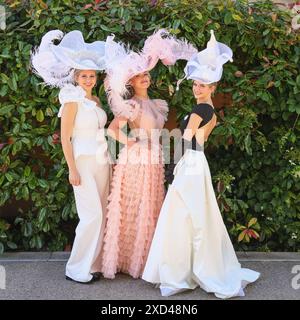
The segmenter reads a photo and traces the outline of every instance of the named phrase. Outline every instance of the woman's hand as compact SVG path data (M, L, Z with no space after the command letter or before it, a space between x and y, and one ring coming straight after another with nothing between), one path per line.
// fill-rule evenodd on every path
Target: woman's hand
M80 185L80 176L77 170L76 169L74 170L69 171L69 181L71 185L76 186Z
M127 147L128 149L132 147L130 146L132 146L138 141L134 140L130 140L128 139Z

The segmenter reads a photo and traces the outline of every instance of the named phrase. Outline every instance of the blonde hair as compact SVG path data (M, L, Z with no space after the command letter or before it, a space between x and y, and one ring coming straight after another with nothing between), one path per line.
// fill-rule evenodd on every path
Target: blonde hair
M214 96L217 88L218 82L214 82L210 84L207 85L211 88L212 87L214 87L214 89L211 94L213 96Z
M77 78L82 70L78 69L75 69L74 72L74 80L75 82Z

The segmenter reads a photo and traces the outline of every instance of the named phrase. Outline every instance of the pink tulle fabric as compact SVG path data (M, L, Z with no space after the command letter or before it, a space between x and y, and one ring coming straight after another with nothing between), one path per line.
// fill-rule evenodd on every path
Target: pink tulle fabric
M159 143L150 144L150 139L145 136L150 133L150 129L162 129L166 118L167 108L165 101L161 100L146 100L144 101L139 101L140 107L135 119L131 119L137 125L145 130L139 141L129 148L125 146L121 151L119 155L118 162L114 169L110 195L108 199L107 223L104 238L104 242L102 254L102 270L104 277L113 279L118 271L129 274L135 278L141 277L146 261L154 233L160 210L165 196L164 181L164 173L162 147ZM151 157L159 160L151 164Z

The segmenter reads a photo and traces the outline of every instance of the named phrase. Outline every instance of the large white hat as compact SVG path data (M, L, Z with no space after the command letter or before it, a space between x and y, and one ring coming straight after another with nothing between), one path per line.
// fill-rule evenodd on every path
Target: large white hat
M207 44L207 48L197 53L191 57L186 66L184 70L185 74L185 78L200 81L205 84L217 82L221 79L223 70L223 65L228 61L232 61L233 52L228 46L222 43L216 41L213 30L210 30L211 35L210 39Z
M105 70L105 41L96 41L92 43L85 43L82 33L78 30L72 31L63 36L63 32L59 30L53 30L46 33L43 37L40 46L33 51L31 55L31 62L35 73L44 79L45 83L51 86L58 87L62 87L65 83L70 83L74 81L74 69L85 70ZM57 46L52 42L55 40L61 40Z

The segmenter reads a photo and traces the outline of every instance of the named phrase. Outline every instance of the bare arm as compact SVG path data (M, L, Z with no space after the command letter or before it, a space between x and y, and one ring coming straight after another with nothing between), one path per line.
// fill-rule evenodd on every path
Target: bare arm
M80 178L75 164L75 160L73 154L73 147L71 141L72 134L76 115L78 106L74 101L70 103L65 103L62 113L61 122L61 139L63 151L69 170L69 180L71 184L76 186L80 184Z
M190 141L192 140L192 139L196 134L196 139L199 144L203 144L205 140L204 137L204 131L201 127L199 130L199 126L203 120L200 116L194 113L192 113L189 120L188 124L185 130L184 129L183 139Z

